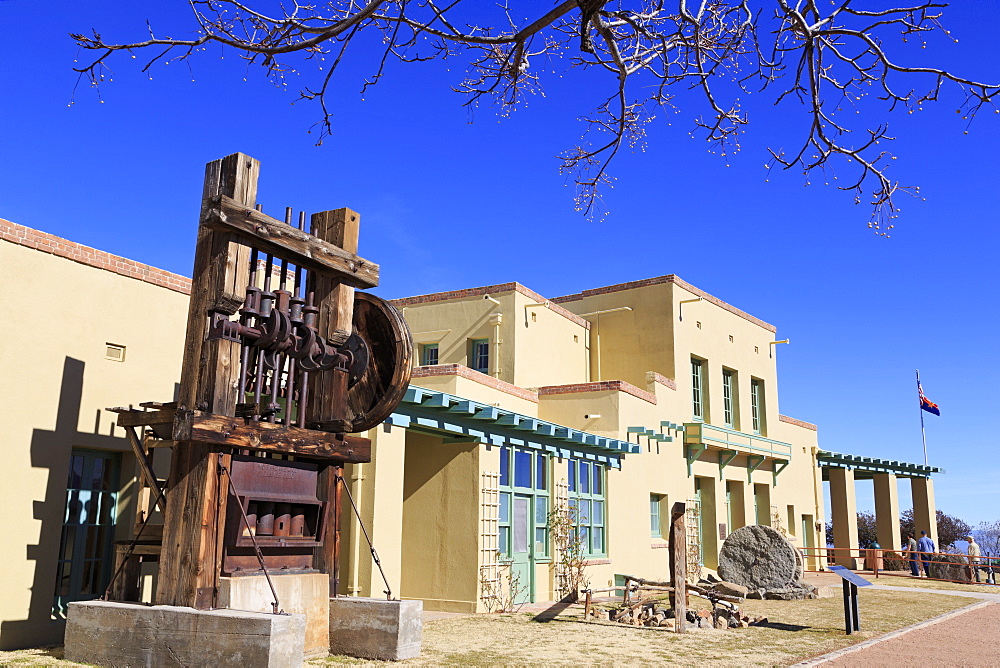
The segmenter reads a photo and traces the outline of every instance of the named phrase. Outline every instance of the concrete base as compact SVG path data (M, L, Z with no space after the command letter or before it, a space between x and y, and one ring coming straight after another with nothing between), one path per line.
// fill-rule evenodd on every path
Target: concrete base
M422 640L422 600L390 601L379 599L352 597L338 598L329 600L330 653L356 657L383 660L401 660L418 657Z
M302 665L305 633L305 617L301 615L275 615L227 610L200 611L192 608L171 606L148 606L126 603L94 601L69 604L65 637L65 658L70 661L107 666L179 667L200 666L244 668L296 668Z
M306 659L325 657L329 652L329 600L330 576L323 573L270 575L277 593L280 609L287 613L305 615L305 646L304 655ZM258 612L271 612L274 599L266 579L262 576L220 577L218 604L220 608Z

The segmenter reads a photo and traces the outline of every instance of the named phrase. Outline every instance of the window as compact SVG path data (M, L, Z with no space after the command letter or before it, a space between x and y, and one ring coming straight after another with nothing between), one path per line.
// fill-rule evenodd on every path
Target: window
M477 371L485 374L489 373L489 339L476 339L471 341L471 348L470 352L471 368Z
M425 366L436 365L439 363L439 343L434 343L432 344L424 344L421 348L421 364Z
M751 404L752 426L754 433L764 435L766 427L764 419L764 394L763 381L756 379L751 379Z
M703 360L692 358L691 362L692 374L692 410L693 418L700 421L705 419L704 402L704 389Z
M737 390L736 373L729 369L723 369L723 398L724 420L724 426L733 429L738 429L736 400L737 402Z
M663 538L663 531L662 518L665 516L662 510L666 503L666 496L658 494L650 494L650 520L651 536L654 538Z
M577 536L581 544L584 556L606 556L606 540L604 484L604 467L596 462L574 459L569 459L568 500L570 511L576 518Z
M113 546L118 490L119 454L107 453L73 449L71 454L66 493L66 506L58 560L52 618L64 619L69 602L94 599L101 596L110 579L113 562Z
M500 450L500 466L499 551L506 557L510 557L513 551L527 552L526 535L533 535L532 555L535 559L549 557L548 519L549 507L548 488L549 456L541 452L504 446ZM512 514L516 516L513 521L520 522L516 537L516 544L512 542ZM515 498L518 503L527 504L512 509Z

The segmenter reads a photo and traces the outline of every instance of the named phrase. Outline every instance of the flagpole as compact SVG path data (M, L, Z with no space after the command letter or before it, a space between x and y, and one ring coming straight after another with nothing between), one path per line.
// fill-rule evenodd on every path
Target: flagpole
M921 429L925 466L928 466L928 461L925 429L924 422L924 417L923 415L924 411L920 401L920 386L919 369L916 370L916 375L918 390L918 410L920 414Z

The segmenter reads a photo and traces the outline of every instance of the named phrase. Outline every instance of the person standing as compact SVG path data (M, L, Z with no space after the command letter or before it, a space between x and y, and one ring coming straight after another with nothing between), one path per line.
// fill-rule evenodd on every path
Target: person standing
M931 554L935 552L936 548L934 542L927 535L926 531L920 531L921 536L917 543L917 548L920 553L920 557L923 567L923 573L922 577L929 577L929 564L931 560Z
M911 575L913 577L919 577L919 572L917 548L917 542L912 533L907 534L907 542L906 549L909 558Z
M980 565L981 563L981 548L975 541L974 537L970 535L965 538L969 543L967 553L969 558L970 568L975 576L975 582L980 583L980 570L987 572L987 584L993 584L993 578L992 569Z

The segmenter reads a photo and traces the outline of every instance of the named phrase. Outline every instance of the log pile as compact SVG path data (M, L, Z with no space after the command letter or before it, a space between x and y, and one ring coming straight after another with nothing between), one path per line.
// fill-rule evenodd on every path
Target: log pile
M632 576L625 576L625 586L586 591L588 602L593 593L624 589L623 601L617 606L606 611L608 621L634 626L653 627L675 627L676 610L665 599L676 592L671 583L646 580ZM709 587L686 583L684 592L689 596L696 596L708 602L712 608L688 609L684 614L688 628L713 628L718 629L739 628L767 624L767 618L761 617L752 618L744 613L738 604L741 598L720 593ZM587 604L585 613L588 620L598 616L598 610Z

